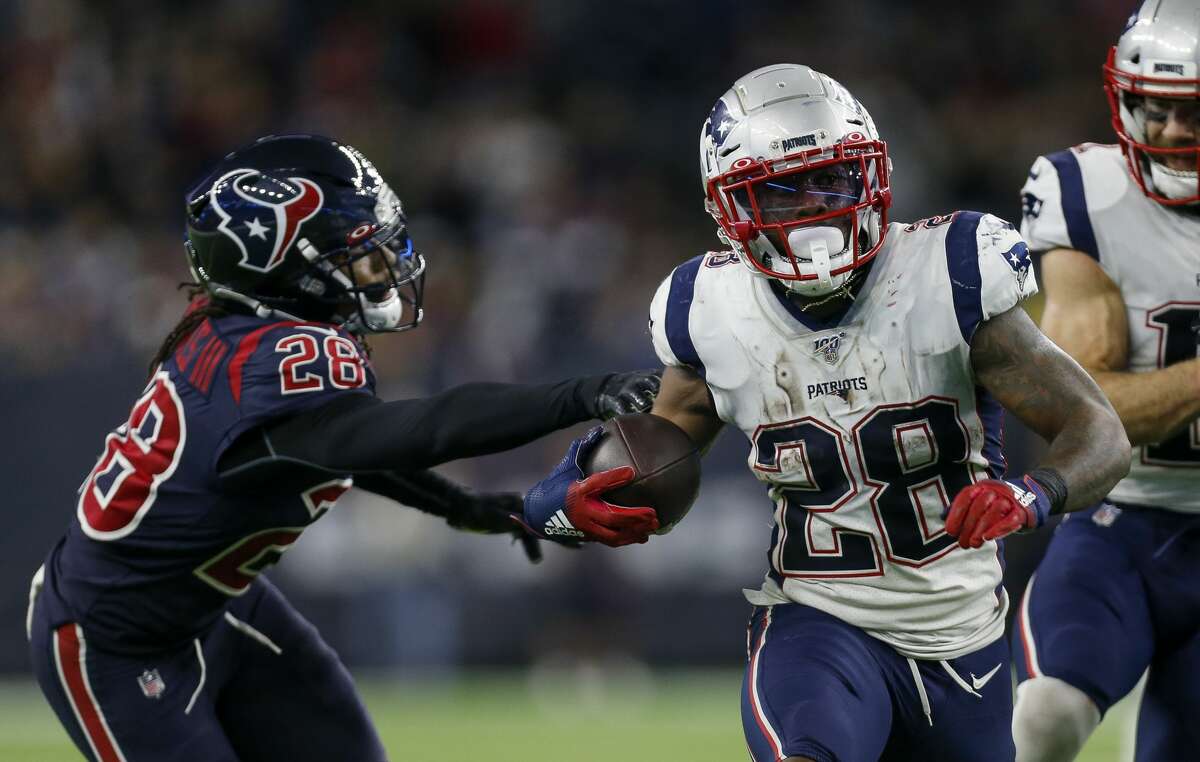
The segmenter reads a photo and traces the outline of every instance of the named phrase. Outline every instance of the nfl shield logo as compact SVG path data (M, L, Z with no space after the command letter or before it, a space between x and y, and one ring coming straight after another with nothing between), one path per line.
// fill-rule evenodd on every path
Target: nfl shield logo
M1111 527L1121 515L1122 510L1113 505L1105 503L1094 512L1092 516L1092 520L1096 525L1104 527Z
M832 365L836 365L838 361L840 347L842 340L845 336L844 331L839 333L817 339L813 343L813 353L822 357L827 364Z
M137 679L140 687L143 693L147 698L156 699L160 699L165 691L165 683L161 677L157 669L149 669L144 671Z

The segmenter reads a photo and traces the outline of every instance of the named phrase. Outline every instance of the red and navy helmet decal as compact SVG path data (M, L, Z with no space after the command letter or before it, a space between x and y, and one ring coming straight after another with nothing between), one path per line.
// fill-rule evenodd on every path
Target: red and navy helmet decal
M283 262L286 253L299 237L302 225L320 211L324 202L323 191L314 181L299 177L280 178L249 168L239 168L225 173L212 186L209 192L211 204L221 219L217 229L232 240L241 252L240 266L260 272L268 272Z
M1033 269L1031 257L1026 242L1022 240L1017 242L1003 254L1005 261L1013 271L1019 289L1024 290L1025 283Z

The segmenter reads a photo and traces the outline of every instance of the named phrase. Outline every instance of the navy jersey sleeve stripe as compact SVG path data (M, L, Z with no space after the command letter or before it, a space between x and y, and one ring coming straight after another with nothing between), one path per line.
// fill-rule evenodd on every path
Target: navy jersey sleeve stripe
M1059 178L1061 203L1068 234L1072 247L1087 254L1095 260L1099 260L1098 248L1088 212L1081 172L1076 154L1069 150L1065 150L1046 156L1055 168Z
M671 349L677 359L693 368L703 376L706 372L690 336L689 325L690 309L693 301L696 278L705 256L698 256L677 267L672 274L665 314L665 333Z
M948 271L956 317L964 340L969 344L976 329L983 318L982 295L982 282L978 254L977 230L982 214L978 212L958 212L949 226L945 241Z
M1003 453L1004 431L1004 411L997 399L983 387L976 386L976 410L984 429L984 442L982 453L989 463L989 478L1001 479L1007 471L1007 462Z

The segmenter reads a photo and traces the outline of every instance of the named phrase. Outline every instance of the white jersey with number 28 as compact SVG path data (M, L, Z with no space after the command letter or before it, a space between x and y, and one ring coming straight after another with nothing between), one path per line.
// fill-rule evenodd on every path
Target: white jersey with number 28
M974 481L1003 473L1000 406L975 380L969 358L971 337L982 322L1011 308L1037 290L1026 245L1013 226L991 215L960 212L907 225L893 223L857 298L842 316L821 323L800 311L775 282L755 275L730 252L709 253L679 265L658 289L651 306L651 332L658 357L668 366L688 366L705 378L721 420L742 430L750 441L749 469L768 487L774 518L769 571L762 590L747 593L753 603L799 602L817 608L859 627L911 657L947 659L971 652L1002 636L1007 605L997 543L966 551L945 533L942 515L957 492Z

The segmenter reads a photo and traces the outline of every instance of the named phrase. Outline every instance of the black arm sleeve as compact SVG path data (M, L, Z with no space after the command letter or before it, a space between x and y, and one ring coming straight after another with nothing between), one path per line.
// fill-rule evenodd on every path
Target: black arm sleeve
M463 385L428 398L384 402L366 395L345 395L322 407L265 425L244 435L223 454L217 468L222 478L240 475L261 465L288 463L339 473L415 471L460 458L473 457L511 449L567 426L595 417L597 392L608 376L597 376L544 385L519 385L480 383Z
M383 496L419 510L451 520L455 519L463 512L473 496L469 490L431 471L425 470L408 473L393 472L362 474L355 477L355 486Z

